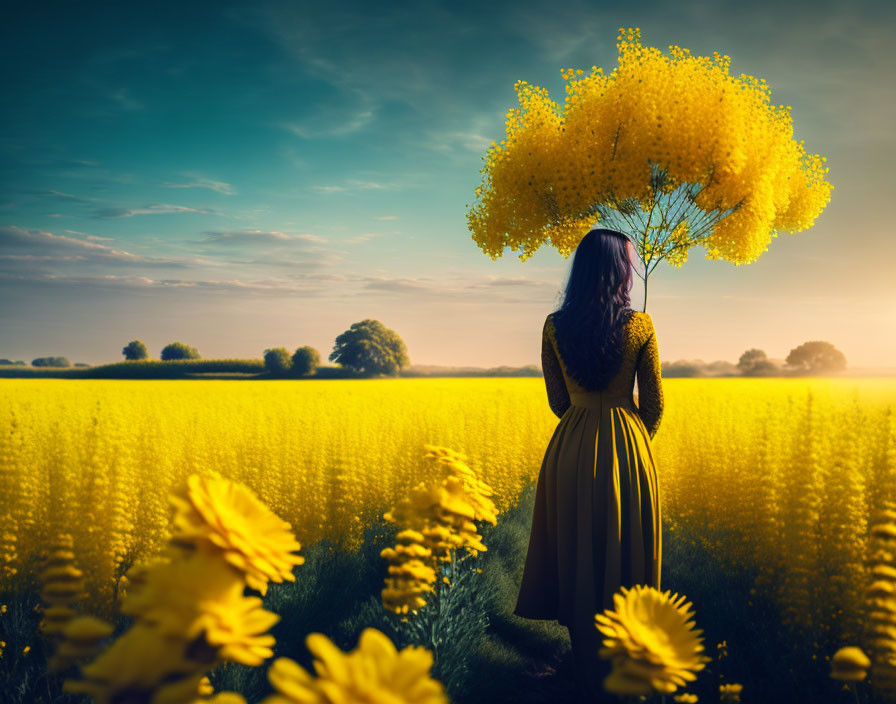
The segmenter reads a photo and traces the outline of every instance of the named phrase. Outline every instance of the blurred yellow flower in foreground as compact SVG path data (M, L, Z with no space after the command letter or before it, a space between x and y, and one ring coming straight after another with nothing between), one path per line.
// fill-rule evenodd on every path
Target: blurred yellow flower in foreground
M66 680L63 687L66 692L87 694L93 698L95 704L109 704L124 700L125 695L132 697L133 702L139 696L145 696L145 701L153 701L149 698L161 681L179 676L187 677L195 672L195 665L185 661L176 640L166 637L150 626L137 622L118 638L91 663L83 668L84 680Z
M217 652L217 658L257 666L273 655L274 637L266 632L281 618L276 614L263 610L261 598L243 596L244 586L240 573L210 552L201 549L180 559L158 563L145 569L145 584L136 592L131 592L122 604L122 613L139 618L157 628L165 635L191 641L201 637L205 645ZM207 650L199 650L212 658L216 656Z
M831 661L831 670L830 677L834 679L850 681L856 681L863 680L867 674L867 670L871 665L871 661L860 648L853 646L847 646L839 649L834 655Z
M429 672L433 659L432 654L423 647L410 646L399 652L388 637L374 628L367 628L362 632L357 650L345 654L323 634L311 633L306 638L306 645L315 656L314 667L318 675L316 679L299 664L287 658L279 658L273 662L268 672L269 679L277 693L264 700L263 704L330 704L334 702L379 702L393 704L448 704L448 699L440 682L431 678Z

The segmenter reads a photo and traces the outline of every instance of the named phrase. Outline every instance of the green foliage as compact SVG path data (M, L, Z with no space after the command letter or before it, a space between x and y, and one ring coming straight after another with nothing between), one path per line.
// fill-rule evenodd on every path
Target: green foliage
M164 347L161 353L161 360L165 361L185 359L200 359L200 355L197 349L180 342L175 342Z
M304 346L297 349L293 355L292 360L292 369L295 374L302 375L313 373L320 363L320 354L315 348L308 346Z
M164 378L173 379L194 377L201 374L237 374L250 375L259 374L264 371L264 360L221 359L223 360L184 359L167 361L147 360L109 364L92 367L83 371L84 378Z
M407 630L410 644L422 645L434 654L433 676L444 684L451 699L457 700L470 693L472 659L476 657L476 648L484 636L489 622L486 607L490 586L478 571L482 559L465 553L458 557L453 549L450 563L442 564L439 575L440 579L434 586L435 594L430 595L427 604L405 622L401 622L399 632ZM446 584L441 578L449 578Z
M127 360L140 360L149 358L149 354L147 346L140 340L130 341L123 349L122 352Z
M292 362L290 355L287 349L280 347L278 348L272 348L264 350L264 365L266 370L273 374L281 374L291 368Z
M370 318L351 325L350 329L336 337L334 349L328 359L345 367L371 375L381 374L396 375L401 369L410 365L406 345L396 332L385 327L381 322Z
M35 367L68 367L72 366L71 362L65 357L39 357L32 361L31 365Z

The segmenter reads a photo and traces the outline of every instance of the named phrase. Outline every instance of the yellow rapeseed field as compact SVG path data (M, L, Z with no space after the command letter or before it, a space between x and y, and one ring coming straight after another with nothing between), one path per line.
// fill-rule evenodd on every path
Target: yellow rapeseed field
M137 559L157 553L169 538L170 492L189 475L216 473L249 486L270 509L289 522L303 546L329 536L356 545L364 525L407 495L429 470L419 457L424 444L447 446L468 456L480 479L496 490L493 499L499 512L511 505L524 485L537 476L543 453L558 420L549 409L541 378L260 381L0 380L0 589L36 589L40 550L62 531L70 534L95 609L111 602L119 575ZM760 586L774 586L789 618L813 628L840 614L846 637L858 629L862 618L868 519L896 489L896 379L665 379L665 415L653 445L659 471L664 528L702 544L725 566L760 568Z

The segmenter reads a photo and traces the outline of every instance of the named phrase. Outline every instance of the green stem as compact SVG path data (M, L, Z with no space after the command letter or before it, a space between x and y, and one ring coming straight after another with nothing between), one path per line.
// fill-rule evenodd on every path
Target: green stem
M646 268L645 269L645 276L643 277L644 285L644 300L643 305L642 312L646 312L647 294L647 284L648 278Z

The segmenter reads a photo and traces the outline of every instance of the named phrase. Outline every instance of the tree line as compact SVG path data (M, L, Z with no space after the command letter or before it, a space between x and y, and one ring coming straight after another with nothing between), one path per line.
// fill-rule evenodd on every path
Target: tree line
M763 350L752 348L742 353L737 364L724 363L726 370L699 362L663 362L662 367L663 377L737 375L753 377L808 374L813 375L833 373L846 370L846 357L828 341L809 341L798 346L790 351L783 366L771 361ZM328 359L343 368L360 375L396 375L410 365L406 345L397 333L376 320L366 319L354 324L335 339L334 347ZM301 346L292 353L285 347L266 348L263 353L264 370L271 376L305 376L314 374L320 365L320 352L311 346ZM203 360L196 347L178 341L166 345L160 352L160 361ZM140 340L133 340L121 349L126 361L144 362L151 360L148 346ZM30 362L33 367L89 367L85 364L72 365L66 357L39 357ZM0 360L0 365L25 365L24 361Z
M736 365L729 362L719 361L707 364L701 360L684 360L662 363L662 375L669 378L678 377L742 376L751 377L822 375L844 371L847 365L845 355L829 342L821 341L809 341L791 349L783 363L770 359L763 350L752 348L744 352L740 357Z
M354 324L336 338L329 360L355 373L373 375L396 375L411 364L405 343L397 333L375 319L366 319ZM321 358L318 350L310 346L301 346L292 353L285 347L266 348L263 353L264 368L272 376L302 376L314 373L319 366ZM160 355L161 361L203 359L197 349L182 342L173 342L163 348ZM150 359L148 347L141 340L133 340L121 350L127 361L140 361Z

